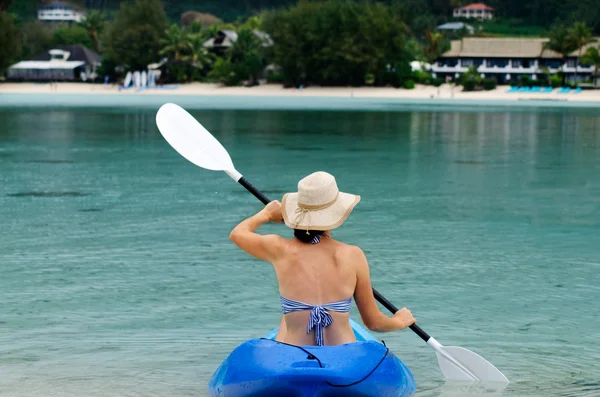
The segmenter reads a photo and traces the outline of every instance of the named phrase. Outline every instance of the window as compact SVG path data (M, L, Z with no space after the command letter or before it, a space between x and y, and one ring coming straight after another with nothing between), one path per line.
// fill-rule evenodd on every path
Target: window
M479 66L483 64L483 58L465 58L461 61L461 65L466 67L475 66Z
M533 66L533 60L527 59L513 59L512 62L512 67L515 68L529 68Z
M508 59L496 58L492 58L487 61L487 65L490 67L495 67L500 68L507 67L508 65Z

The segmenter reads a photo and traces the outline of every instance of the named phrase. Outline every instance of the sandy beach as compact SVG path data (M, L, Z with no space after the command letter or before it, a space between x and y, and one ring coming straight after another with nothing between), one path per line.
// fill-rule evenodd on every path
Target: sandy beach
M162 88L137 90L133 88L121 90L115 85L76 83L1 83L0 88L0 94L81 94L90 95L97 94L125 96L170 95L205 96L249 96L272 97L288 97L375 98L424 99L432 98L449 100L453 99L478 101L483 100L504 100L508 101L533 100L600 102L600 90L585 90L580 93L558 93L557 89L550 93L507 93L508 86L499 86L495 90L476 92L463 92L461 87L454 87L450 85L444 85L438 88L430 86L418 86L414 89L410 90L387 87L312 87L301 89L285 89L281 85L267 84L254 87L224 87L216 84L202 83L192 83Z

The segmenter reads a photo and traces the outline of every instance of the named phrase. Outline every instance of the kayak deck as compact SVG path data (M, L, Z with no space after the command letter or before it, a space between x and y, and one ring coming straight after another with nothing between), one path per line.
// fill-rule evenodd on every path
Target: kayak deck
M263 338L246 341L235 349L216 371L209 383L209 394L213 397L254 397L263 396L312 397L408 397L415 393L415 382L411 372L388 348L379 342L363 327L351 320L351 324L357 338L357 342L336 346L294 346L274 341L277 329L270 332Z

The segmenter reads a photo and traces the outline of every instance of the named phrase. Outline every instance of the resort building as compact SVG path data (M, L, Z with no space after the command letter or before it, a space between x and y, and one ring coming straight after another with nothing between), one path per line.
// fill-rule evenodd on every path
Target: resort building
M463 22L449 22L444 24L443 24L436 27L436 30L443 32L457 33L464 32L469 34L473 34L475 30L471 25L466 24Z
M75 9L71 6L65 3L58 1L53 1L53 2L46 4L38 9L38 20L42 21L55 22L79 22L85 18L85 15L81 12Z
M10 80L33 81L81 81L94 80L97 76L96 68L101 65L101 59L100 55L89 49L80 45L74 45L72 46L59 46L35 57L32 60L22 61L11 66L8 70L7 78Z
M566 62L564 62L561 55L555 52L544 49L544 43L549 40L545 38L465 38L451 41L451 49L440 56L432 66L431 71L441 78L455 78L474 66L483 77L496 79L498 83L516 83L521 75L525 75L534 80L543 74L554 74L562 71L566 76L567 82L590 80L594 70L591 65L578 65L578 58L579 50L575 51L568 55ZM582 48L582 54L589 47Z
M220 30L215 37L212 38L203 43L203 46L211 49L216 51L214 52L222 52L231 47L235 41L237 41L238 33L232 30ZM271 38L267 33L257 30L253 30L253 32L262 42L264 47L268 47L274 44Z
M485 4L481 3L475 3L459 8L455 8L453 11L453 16L456 18L473 18L481 20L491 20L494 15L495 9Z

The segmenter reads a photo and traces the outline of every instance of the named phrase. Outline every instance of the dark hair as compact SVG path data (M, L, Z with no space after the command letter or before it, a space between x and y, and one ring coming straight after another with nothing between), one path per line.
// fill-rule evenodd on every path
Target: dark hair
M315 236L323 235L325 231L312 230L308 230L294 229L294 236L301 241L305 243L310 243Z

